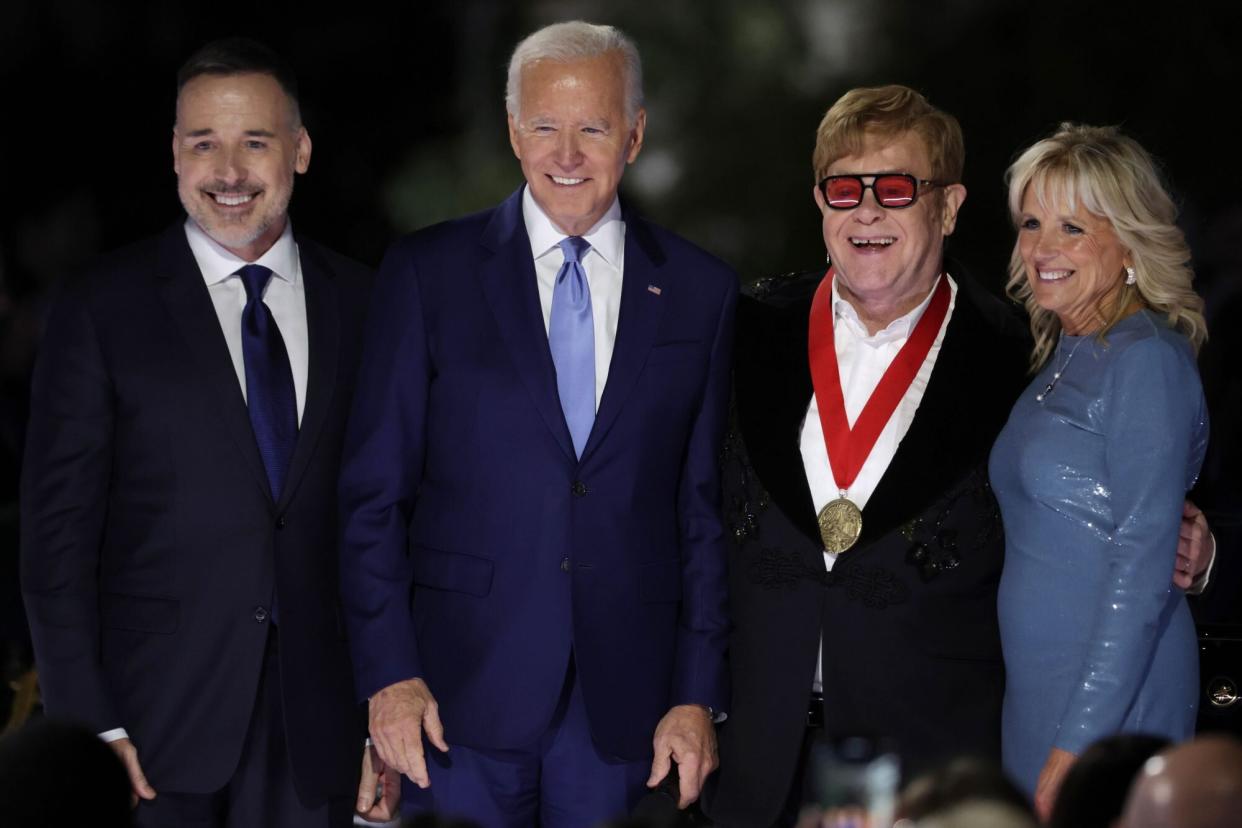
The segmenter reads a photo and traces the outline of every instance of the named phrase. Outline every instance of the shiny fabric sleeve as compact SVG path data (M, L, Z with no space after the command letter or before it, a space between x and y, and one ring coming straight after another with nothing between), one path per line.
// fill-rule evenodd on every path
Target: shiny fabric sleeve
M343 450L339 496L341 523L340 566L341 595L359 697L363 700L393 683L423 675L409 606L412 572L408 549L408 528L424 462L426 409L431 373L418 281L411 253L400 241L388 252L377 275L354 399Z
M1083 631L1088 641L1085 657L1059 726L1054 746L1079 755L1093 741L1118 730L1151 662L1158 633L1183 597L1171 582L1184 495L1201 463L1205 412L1200 384L1191 357L1169 342L1155 337L1131 343L1117 356L1101 401L1108 494L1114 522L1106 574L1090 626Z

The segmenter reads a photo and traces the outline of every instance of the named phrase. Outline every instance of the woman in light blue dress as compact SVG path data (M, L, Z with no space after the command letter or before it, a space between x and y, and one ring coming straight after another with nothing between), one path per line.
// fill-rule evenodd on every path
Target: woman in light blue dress
M1199 471L1207 439L1207 416L1194 355L1206 334L1200 298L1192 291L1188 248L1174 222L1176 212L1151 159L1137 143L1113 129L1065 125L1024 152L1008 171L1010 209L1018 230L1008 290L1032 315L1034 381L1018 400L990 456L990 477L1002 510L1007 550L997 603L1007 677L1001 746L1006 769L1035 799L1037 810L1046 818L1065 772L1089 743L1117 732L1148 732L1181 741L1193 734L1198 689L1197 638L1184 596L1171 583L1184 497Z

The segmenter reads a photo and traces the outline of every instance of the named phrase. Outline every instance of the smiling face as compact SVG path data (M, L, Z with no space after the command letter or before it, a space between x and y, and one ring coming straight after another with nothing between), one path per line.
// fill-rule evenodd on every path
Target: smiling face
M1072 212L1063 200L1045 199L1045 205L1029 185L1023 196L1022 211L1018 219L1018 248L1035 301L1043 308L1055 312L1067 334L1088 334L1102 327L1122 290L1125 266L1130 263L1127 252L1107 218L1090 213L1080 203Z
M838 210L829 208L817 186L813 196L822 213L824 242L836 270L838 291L854 307L869 331L876 332L917 306L928 295L941 269L943 239L954 230L957 212L966 195L965 187L957 183L934 189L920 183L916 204L903 209L881 208L871 190L865 191L862 202L852 209ZM851 174L869 176L881 173L907 173L924 180L933 178L927 151L921 136L908 131L893 138L867 137L862 154L839 158L828 167L826 175Z
M625 165L634 161L642 147L646 111L638 110L634 124L626 123L624 68L619 53L611 53L589 59L569 62L537 60L522 68L518 114L508 117L511 144L536 202L559 229L570 235L583 235L605 214L615 198Z
M242 74L225 76L201 75L188 81L179 93L172 146L180 200L190 217L216 242L247 261L254 261L270 247L284 230L295 174L307 171L312 146L306 130L298 124L293 104L273 76L262 74Z

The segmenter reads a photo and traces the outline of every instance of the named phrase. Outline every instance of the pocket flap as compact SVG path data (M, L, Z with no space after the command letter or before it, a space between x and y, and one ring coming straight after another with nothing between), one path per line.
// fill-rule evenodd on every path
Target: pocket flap
M493 574L493 562L487 559L471 555L449 552L415 544L411 551L414 583L419 586L435 589L460 592L483 598L490 593Z
M101 623L104 627L157 634L172 634L177 630L179 619L179 601L167 598L105 592L100 595L100 611Z

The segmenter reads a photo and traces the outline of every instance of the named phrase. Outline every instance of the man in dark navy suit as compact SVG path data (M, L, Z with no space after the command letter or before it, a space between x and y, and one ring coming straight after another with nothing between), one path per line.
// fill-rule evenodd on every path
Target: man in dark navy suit
M613 28L576 22L546 27L519 44L510 65L507 103L510 138L527 183L497 208L421 231L395 244L381 268L347 442L341 487L344 531L342 586L358 688L370 704L370 732L383 766L409 776L405 806L472 818L486 826L582 826L624 813L678 762L681 805L694 800L716 760L712 718L725 707L725 543L719 511L718 458L725 418L736 277L723 263L620 206L616 193L624 168L640 154L645 127L639 58L633 44Z
M271 51L249 40L208 44L181 69L172 147L179 194L188 216L161 235L114 254L65 291L52 309L35 373L22 493L22 581L48 715L83 721L110 743L127 766L142 825L348 825L362 735L338 605L335 502L341 440L352 388L370 275L360 266L293 233L286 213L295 175L308 169L312 143L300 120L294 77Z

